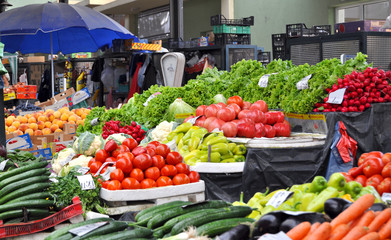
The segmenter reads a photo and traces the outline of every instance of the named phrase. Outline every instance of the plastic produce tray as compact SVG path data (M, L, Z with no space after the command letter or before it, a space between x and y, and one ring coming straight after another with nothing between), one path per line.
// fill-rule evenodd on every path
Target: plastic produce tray
M196 171L200 173L239 173L243 172L245 162L225 163L216 163L203 162L199 163L195 163L197 164L194 166L190 166L190 170L192 171Z

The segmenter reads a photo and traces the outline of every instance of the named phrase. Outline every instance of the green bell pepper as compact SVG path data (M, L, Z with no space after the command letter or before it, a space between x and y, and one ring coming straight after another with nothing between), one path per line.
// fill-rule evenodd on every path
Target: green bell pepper
M244 145L238 144L240 145L238 145L234 148L233 153L236 155L243 155L245 154L247 149L246 148Z
M247 216L247 218L251 218L256 220L256 221L260 219L262 215L261 214L261 209L257 209L259 210L253 210L250 215Z
M268 193L269 189L268 188L265 192L265 193L258 192L254 194L252 198L248 201L247 205L251 207L255 208L256 205L261 205L262 207L262 204L260 204L260 200L265 197Z
M330 198L337 197L339 192L338 191L336 188L332 187L328 187L325 189L316 196L308 205L306 211L317 212L322 212L324 208L324 204L326 200Z
M328 180L328 185L329 187L333 187L340 191L344 190L345 184L346 184L346 180L344 176L340 172L336 172L331 175L329 181Z
M306 211L308 207L308 205L312 202L316 195L315 193L304 193L301 200L301 205L299 206L299 210L302 211Z
M236 143L228 143L229 150L232 152L233 152L236 146Z
M322 176L316 176L311 183L311 184L309 188L309 192L316 193L318 193L327 188L327 180Z
M295 190L299 190L304 193L308 191L311 185L311 183L307 183L299 185L294 185L288 190L294 192Z
M245 162L245 157L242 155L235 155L233 156L235 160L235 162Z
M346 184L344 188L346 194L347 192L353 198L359 194L360 194L362 187L363 186L359 183L355 181L351 181L347 183Z

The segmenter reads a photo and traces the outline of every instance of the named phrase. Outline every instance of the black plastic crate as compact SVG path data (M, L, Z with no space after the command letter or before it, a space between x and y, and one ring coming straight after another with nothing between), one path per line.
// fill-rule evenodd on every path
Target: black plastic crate
M215 45L237 44L240 45L247 45L251 44L251 34L215 34Z
M288 38L301 37L309 37L325 35L330 35L331 33L331 25L320 25L314 26L311 28L307 28L305 24L303 23L298 23L296 24L290 24L286 25L286 33Z
M273 51L273 59L276 59L287 60L288 58L285 50L281 51Z
M266 65L270 63L271 59L271 52L266 52L258 51L257 59L264 65Z
M236 19L226 19L223 15L219 14L220 15L211 16L211 26L220 25L224 25L222 24L229 25L247 26L251 26L254 25L254 16L246 17L248 18Z
M285 51L285 46L273 46L273 52L280 52Z
M286 44L286 34L284 33L280 33L282 34L272 34L272 44L273 48L275 46L285 46Z

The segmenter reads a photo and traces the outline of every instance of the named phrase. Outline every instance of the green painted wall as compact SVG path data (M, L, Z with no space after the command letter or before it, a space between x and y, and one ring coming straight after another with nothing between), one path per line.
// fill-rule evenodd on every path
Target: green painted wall
M8 2L14 6L12 6L7 8L6 10L23 6L31 4L40 4L50 2L57 2L57 0L28 0L30 1L22 0L9 0L6 2Z
M251 27L251 43L260 47L264 47L265 51L272 51L271 34L286 33L286 24L305 23L307 27L311 27L313 25L319 25L334 24L329 22L329 1L323 0L235 0L234 5L234 12L235 18L241 18L250 16L254 16L254 26Z
M184 2L183 10L184 26L184 40L187 41L193 38L200 37L200 33L210 31L213 29L210 23L210 17L214 15L220 14L221 10L221 0L189 0Z

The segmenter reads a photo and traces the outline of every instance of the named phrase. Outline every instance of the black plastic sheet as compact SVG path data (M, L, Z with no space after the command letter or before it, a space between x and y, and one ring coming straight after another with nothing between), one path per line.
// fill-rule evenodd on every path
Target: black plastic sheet
M238 201L240 199L240 195L242 190L242 173L200 173L200 179L205 182L205 198L209 200L222 200L230 202Z

